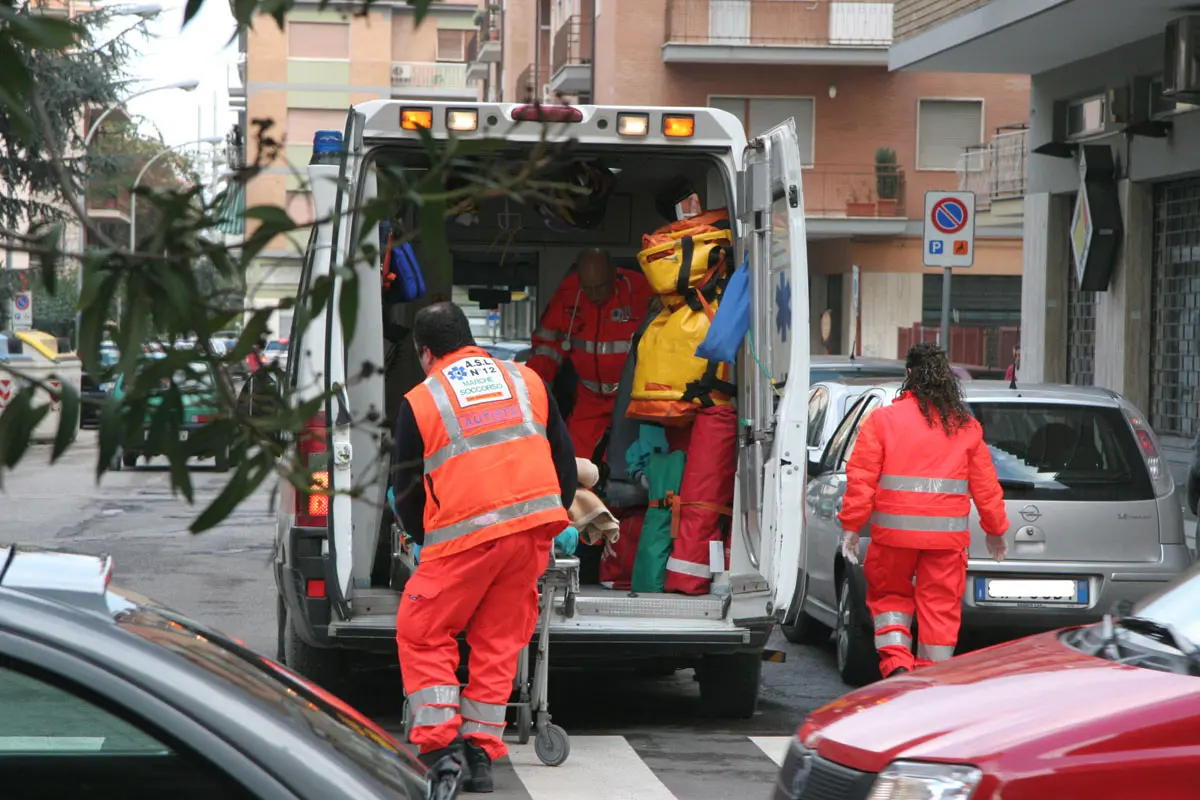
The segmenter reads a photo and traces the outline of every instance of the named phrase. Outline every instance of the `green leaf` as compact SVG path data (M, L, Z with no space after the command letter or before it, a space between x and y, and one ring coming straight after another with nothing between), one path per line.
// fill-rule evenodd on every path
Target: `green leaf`
M36 243L39 249L34 255L34 259L39 268L40 276L47 291L50 295L54 295L56 291L57 276L61 254L60 245L62 228L58 225L51 225L43 232L39 233Z
M247 209L244 213L245 219L255 219L270 225L290 228L295 227L291 219L284 209L277 206L261 205Z
M274 463L269 454L261 451L252 459L243 460L238 466L234 474L221 492L205 510L191 523L190 530L193 534L198 534L217 526L227 518L239 504L246 500L261 484L272 471Z
M35 49L56 50L64 49L75 45L82 30L79 26L70 21L41 15L33 15L16 12L11 9L0 6L0 21L7 22L9 26L8 35L13 39L21 42Z
M78 435L80 396L68 382L60 380L59 398L60 408L60 419L53 446L51 457L51 464L56 463Z
M29 422L34 391L31 386L17 391L0 414L0 463L10 468L18 462L28 445L32 427Z
M109 468L117 453L122 440L121 409L122 403L115 395L110 393L105 399L99 413L99 433L98 437L99 449L96 473L97 482Z
M180 491L184 496L189 504L194 503L194 493L187 462L187 454L177 440L168 454L169 458L169 466L172 486Z
M343 331L344 340L348 346L353 340L356 329L359 304L359 291L357 275L353 270L344 270L345 274L341 281L339 300L339 313Z
M273 311L269 308L257 310L246 324L236 346L228 357L232 362L239 362L247 358L251 350L265 334Z
M451 259L445 228L446 204L444 200L430 200L420 207L418 217L420 232L422 258L429 261L435 275L443 278L452 274Z
M204 0L187 0L185 7L182 27L186 27L200 10L203 4Z

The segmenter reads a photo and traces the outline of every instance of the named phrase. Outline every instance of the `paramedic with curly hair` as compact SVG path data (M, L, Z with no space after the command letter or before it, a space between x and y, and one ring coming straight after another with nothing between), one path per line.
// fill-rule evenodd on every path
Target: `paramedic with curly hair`
M870 522L870 544L863 569L867 584L867 604L874 623L875 643L884 677L952 658L957 643L968 560L970 502L974 499L989 551L997 562L1005 556L1008 525L1002 490L980 425L965 406L960 385L941 348L923 342L910 349L906 361L907 375L897 401L870 414L861 425L847 468L847 488L839 517L843 530L842 552L849 562L858 563L859 530ZM914 659L911 628L915 611L919 638Z
M404 687L412 714L411 741L420 747L421 759L431 767L446 759L457 762L466 792L493 792L491 763L508 752L501 738L520 651L531 641L538 615L538 579L548 566L552 544L567 528L579 474L570 437L548 389L535 372L522 365L493 359L475 343L464 311L452 303L439 301L419 311L414 320L413 337L426 379L406 395L397 417L393 486L396 512L406 532L421 548L419 565L404 587L397 615L397 645ZM460 695L458 634L465 629L470 652L468 684Z

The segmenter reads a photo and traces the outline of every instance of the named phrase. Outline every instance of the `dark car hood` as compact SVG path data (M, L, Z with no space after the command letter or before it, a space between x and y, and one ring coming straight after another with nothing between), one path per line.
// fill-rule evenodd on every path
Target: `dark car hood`
M1118 734L1154 725L1180 730L1179 721L1200 718L1200 679L1149 669L1120 665L1078 652L1062 643L1054 632L987 649L858 690L812 713L801 732L809 747L816 747L820 755L854 769L877 772L897 758L972 763L982 767L1003 758L1059 753L1087 748L1093 756L1126 748L1114 742ZM1200 739L1196 732L1183 738Z

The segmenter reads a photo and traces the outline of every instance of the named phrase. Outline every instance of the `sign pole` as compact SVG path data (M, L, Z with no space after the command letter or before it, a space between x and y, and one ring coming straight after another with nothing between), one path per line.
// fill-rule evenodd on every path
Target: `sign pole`
M946 353L948 359L950 355L950 329L951 307L951 286L952 268L946 267L944 271L942 291L940 345Z

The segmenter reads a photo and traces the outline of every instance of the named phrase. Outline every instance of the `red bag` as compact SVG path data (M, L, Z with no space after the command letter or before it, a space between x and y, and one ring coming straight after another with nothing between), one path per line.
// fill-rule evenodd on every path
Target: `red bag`
M600 583L607 588L622 590L630 590L634 563L645 516L645 508L631 508L627 509L611 509L614 515L618 517L620 526L617 543L605 543L600 562Z
M713 406L697 410L686 464L678 497L670 498L674 516L673 529L678 531L667 567L665 586L667 591L695 595L708 594L711 581L709 550L712 541L725 542L726 519L731 519L736 473L738 424L737 413L732 406Z

